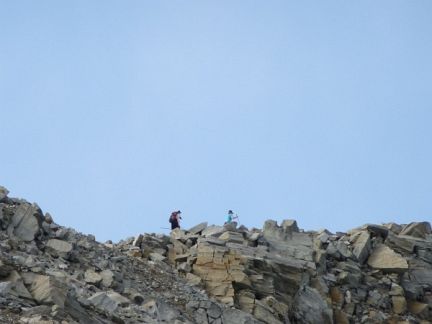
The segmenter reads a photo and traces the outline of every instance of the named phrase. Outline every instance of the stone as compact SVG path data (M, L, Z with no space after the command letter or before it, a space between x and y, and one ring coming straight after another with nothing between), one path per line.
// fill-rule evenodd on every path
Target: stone
M392 232L397 235L398 234L401 232L403 227L402 226L395 223L386 223L388 224L383 224L383 226L390 230Z
M393 310L394 313L400 315L406 312L407 308L407 303L405 297L401 296L392 296L392 300Z
M236 231L237 225L238 225L237 222L234 221L230 223L225 223L223 227L224 229L224 231Z
M207 310L207 315L211 318L215 319L219 318L222 314L222 310L217 304L213 303L212 302L210 306Z
M290 233L295 232L299 232L299 229L296 220L286 219L287 220L283 220L281 226L283 228L284 232L288 232Z
M207 227L208 223L207 222L203 222L193 227L186 231L192 234L198 234L204 231Z
M252 313L255 306L255 295L252 291L248 290L241 290L240 292L235 295L235 303L236 307L248 313Z
M44 217L44 221L48 224L53 224L53 218L50 213L47 212Z
M39 275L31 273L22 273L21 275L31 294L34 299L41 304L51 305L55 304L63 308L66 299L67 289L66 285L61 281L57 278L51 277L52 276Z
M309 324L318 323L329 324L333 323L333 314L332 310L327 303L321 296L318 291L313 288L306 286L300 288L296 295L293 303L293 307L291 313L291 317L300 323L311 323Z
M366 231L362 231L353 243L353 254L358 261L362 264L367 260L371 248L370 241L370 234Z
M178 271L185 273L191 272L192 268L190 264L187 262L182 262L180 263L179 263L177 267Z
M387 238L389 230L385 226L373 224L369 224L365 225L365 227L372 235L376 237L380 237L384 239L384 240Z
M283 324L280 320L276 319L277 315L272 312L271 308L266 305L260 301L257 301L254 308L253 313L254 317L259 320L260 320L265 323L272 324Z
M49 253L54 256L58 256L60 257L67 258L69 254L73 249L73 248L72 244L66 241L57 239L50 239L46 244L46 251Z
M7 294L9 294L27 299L33 299L32 295L30 293L25 286L23 280L17 271L13 270L6 279L6 281L4 282L0 282L0 295L7 296Z
M18 238L23 241L28 242L32 241L41 228L42 221L40 217L39 211L39 207L35 205L31 205L27 203L25 203L18 206L12 218L12 221L8 229L8 233L15 235Z
M392 283L391 285L391 289L389 293L390 296L404 296L404 292L403 288L399 285L395 283Z
M84 279L86 283L94 285L99 285L102 281L103 280L102 276L98 273L91 269L87 269L84 274Z
M227 309L223 312L222 317L222 322L225 324L260 324L264 322L262 322L256 319L251 315L239 310L235 309Z
M428 304L416 301L409 301L408 304L408 309L410 313L420 316L421 319L426 319L430 320L432 317L429 315L432 315L432 310L430 306Z
M223 240L227 242L236 243L242 244L244 241L243 235L241 233L226 231L228 232L224 232L221 236L220 234L219 239Z
M400 235L407 235L425 239L428 235L432 233L431 226L432 225L428 222L414 222L405 226L400 233Z
M186 275L186 279L189 284L194 286L197 285L201 284L202 280L199 276L196 275L191 273L187 273Z
M187 236L185 231L180 229L181 228L175 228L175 229L171 231L171 238L175 240L180 240L185 242L187 240Z
M100 275L102 279L101 285L107 288L108 288L112 286L114 281L114 273L110 270L102 270L104 271L100 272Z
M272 240L282 240L280 241L286 240L291 236L291 232L290 231L286 231L281 227L279 227L276 221L272 220L268 220L264 222L263 233L264 238Z
M204 237L219 236L225 231L225 230L223 226L220 226L212 225L207 227L202 231L201 235Z
M388 272L403 272L408 270L408 264L405 258L395 252L390 248L384 245L378 245L369 257L367 262L370 267Z
M149 254L149 256L150 260L158 262L162 262L166 260L167 258L164 256L158 253L153 253L155 252Z
M110 292L99 292L88 298L88 301L95 307L99 309L108 313L112 313L117 310L118 307L128 305L130 304L130 300L116 292L112 291Z

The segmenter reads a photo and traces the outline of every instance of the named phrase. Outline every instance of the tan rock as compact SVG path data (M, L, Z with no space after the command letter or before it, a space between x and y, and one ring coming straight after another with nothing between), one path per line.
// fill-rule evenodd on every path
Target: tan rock
M408 304L408 311L416 315L422 315L427 313L428 311L429 305L427 304L415 301L409 301Z
M335 286L330 288L330 294L332 302L333 303L341 307L343 305L344 301L344 296L343 292L337 287Z
M348 317L346 313L343 311L339 309L334 309L334 323L337 324L349 324L350 322Z
M408 270L408 264L405 258L404 258L399 254L395 252L390 248L385 245L378 245L370 256L367 262L370 267L388 272L403 272Z
M253 312L253 310L255 303L255 294L251 291L245 290L241 290L235 297L235 302L238 308L246 312L251 313Z
M46 304L51 305L55 304L63 308L66 297L67 291L66 285L62 282L56 278L49 276L39 275L31 273L22 273L21 275L26 285L29 286L29 290L35 300L42 304Z
M87 269L84 274L84 278L85 282L91 284L95 285L99 285L102 281L103 280L102 276L98 273L91 269Z
M73 247L71 243L62 240L56 239L49 239L46 245L46 250L50 253L57 256L66 257L66 255L72 251Z
M202 280L199 276L196 275L191 273L187 273L186 275L186 279L190 285L194 285L193 286L201 284Z
M405 297L401 296L392 296L393 312L397 314L402 314L406 312L407 307L407 303Z

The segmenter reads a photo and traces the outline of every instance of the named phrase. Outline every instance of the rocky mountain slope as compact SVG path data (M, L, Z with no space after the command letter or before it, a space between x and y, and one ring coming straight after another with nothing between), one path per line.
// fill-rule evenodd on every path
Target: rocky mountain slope
M9 198L7 190L0 186L0 323L37 323L41 324L68 323L210 323L218 324L267 323L432 323L432 236L430 223L365 225L345 233L333 234L327 231L307 232L300 230L295 220L285 220L279 225L273 220L266 221L262 230L245 228L234 223L223 226L200 224L188 230L175 229L169 236L150 234L142 234L115 244L96 242L94 237L56 224L48 213L44 214L38 206L21 199Z

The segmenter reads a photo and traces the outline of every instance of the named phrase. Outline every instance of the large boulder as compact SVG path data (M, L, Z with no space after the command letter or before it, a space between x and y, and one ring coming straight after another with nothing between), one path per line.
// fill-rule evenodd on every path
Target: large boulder
M42 217L40 209L37 205L34 204L32 205L28 203L24 203L18 206L12 218L11 223L8 228L8 234L13 235L23 241L28 242L32 241L41 228L42 221Z
M307 286L303 286L298 292L295 297L290 317L294 323L302 323L313 324L318 323L329 324L333 323L333 314L332 310L316 289Z
M34 299L40 304L57 305L63 309L67 293L67 286L61 281L57 278L50 276L40 275L32 273L22 273L22 275L24 282L29 288L29 290Z
M361 231L357 236L353 244L353 254L358 261L362 264L367 260L371 247L370 240L370 236L369 232L365 231Z
M405 258L400 255L387 246L385 245L378 245L368 259L367 263L371 268L382 270L386 272L403 272L408 270L408 264Z
M49 239L46 245L46 251L52 255L55 256L66 258L70 255L69 254L73 249L73 248L72 244L66 241L57 239Z
M421 238L426 238L426 236L432 233L431 226L429 222L414 222L405 226L400 233L400 235L408 235Z

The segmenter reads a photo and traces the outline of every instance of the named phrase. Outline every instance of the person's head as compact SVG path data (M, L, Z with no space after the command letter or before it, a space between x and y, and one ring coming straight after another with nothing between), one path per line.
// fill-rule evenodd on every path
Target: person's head
M230 210L229 209L228 214L233 214L233 212L234 211Z

